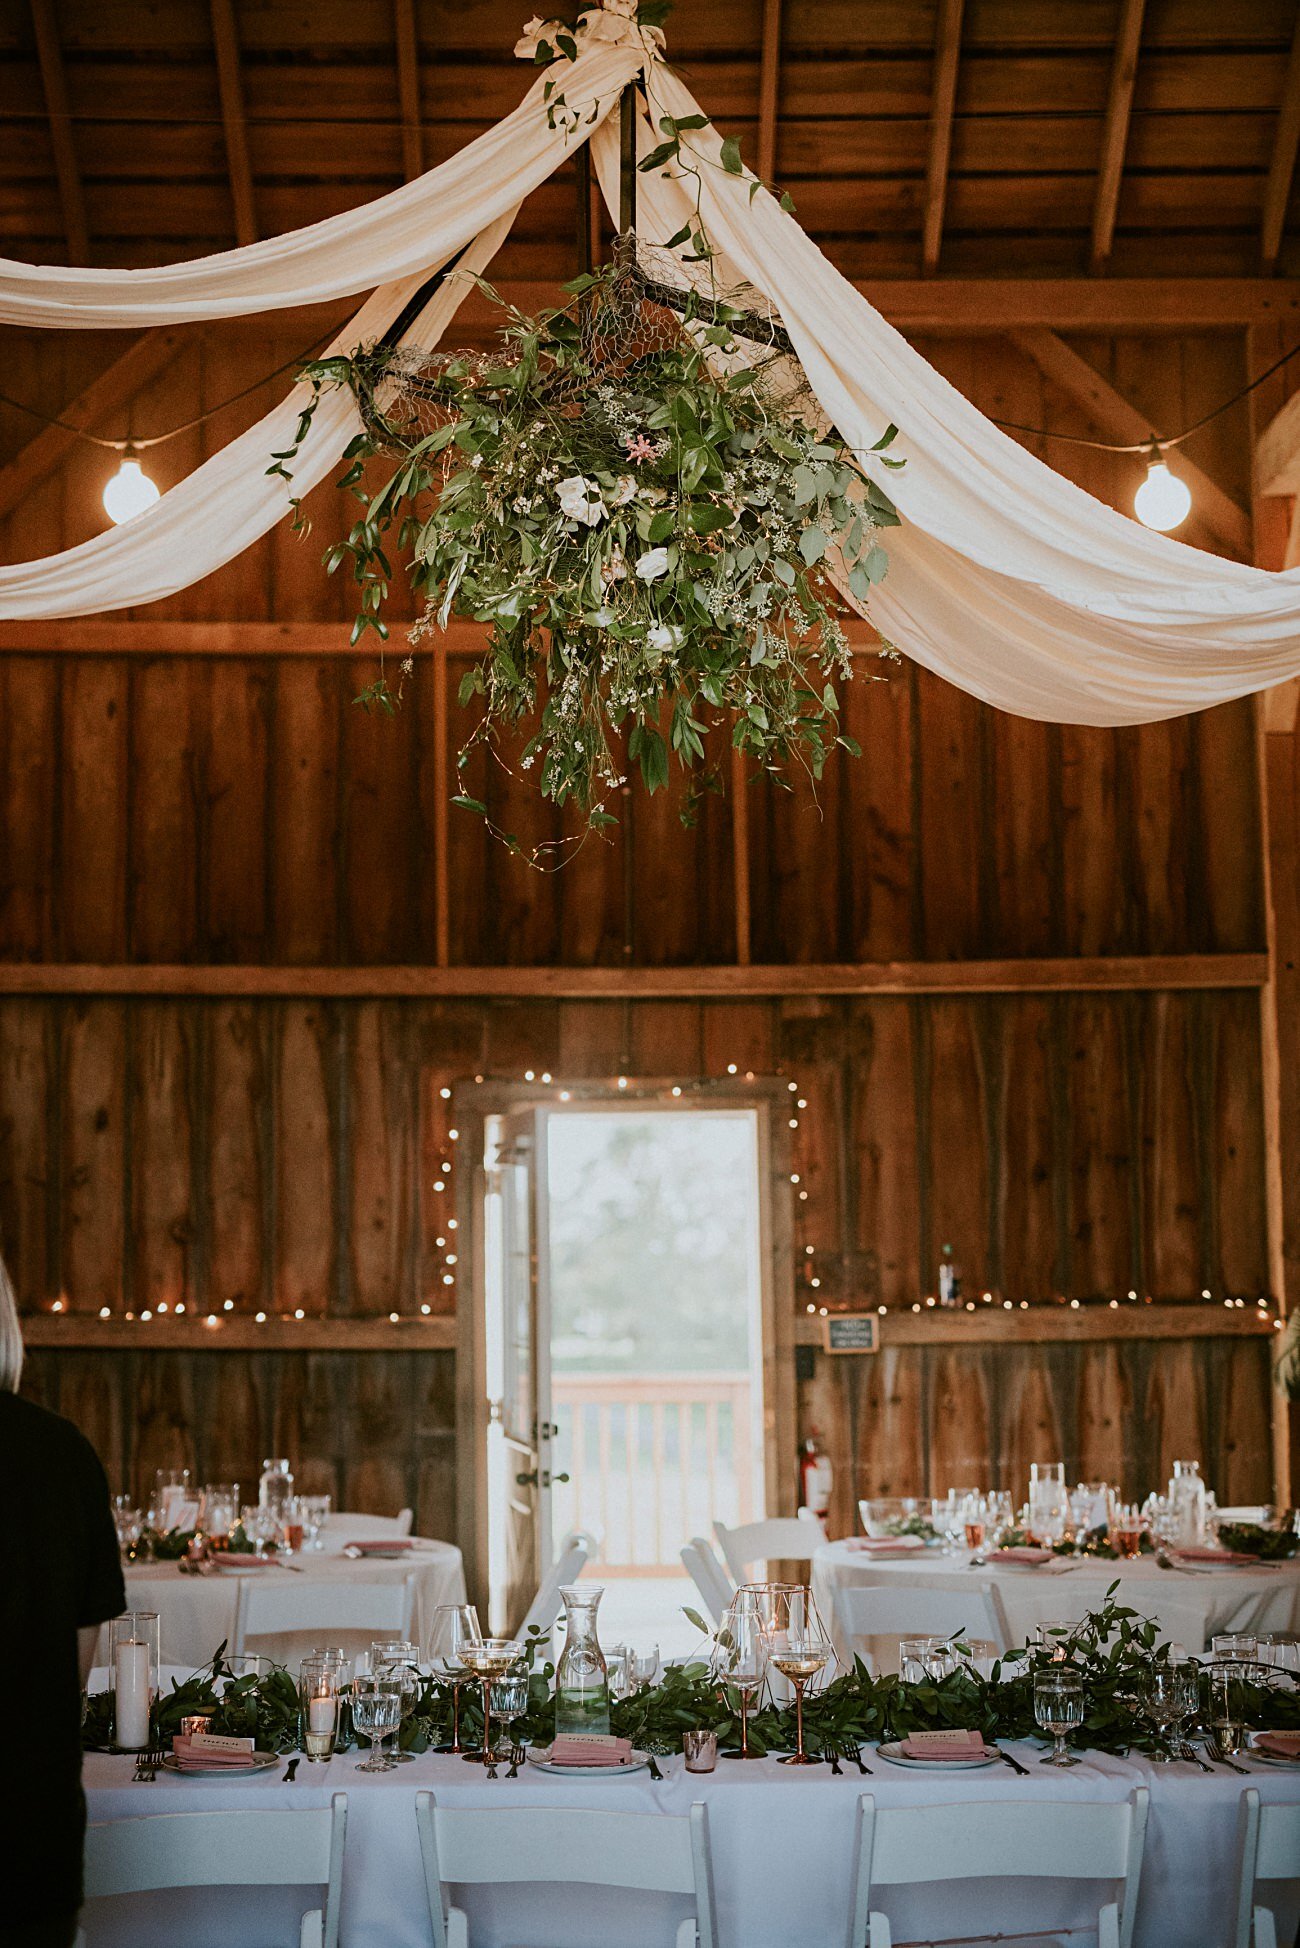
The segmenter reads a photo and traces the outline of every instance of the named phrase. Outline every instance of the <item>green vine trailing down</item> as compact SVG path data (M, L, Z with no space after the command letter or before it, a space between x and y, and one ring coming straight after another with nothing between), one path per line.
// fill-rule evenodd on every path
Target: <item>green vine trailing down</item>
M874 1678L860 1661L804 1702L804 1743L819 1756L925 1729L979 1729L988 1741L1034 1738L1033 1677L1035 1650L1011 1651L987 1681L971 1668L959 1669L941 1681L912 1684L892 1675ZM1115 1583L1100 1610L1087 1615L1068 1647L1066 1666L1081 1674L1086 1714L1073 1744L1121 1756L1133 1751L1169 1756L1170 1745L1140 1714L1141 1681L1152 1660L1168 1660L1172 1646L1158 1641L1157 1625L1114 1601ZM153 1730L168 1743L185 1715L207 1714L214 1732L255 1736L260 1748L285 1753L299 1748L299 1707L296 1681L280 1666L261 1677L230 1675L223 1644L208 1667L174 1687L153 1706ZM611 1729L644 1750L663 1755L680 1751L683 1730L713 1729L725 1747L740 1744L740 1698L711 1675L706 1661L669 1666L662 1680L611 1706ZM535 1634L528 1648L528 1708L509 1726L510 1737L548 1745L555 1730L554 1667L542 1657L542 1640ZM449 1742L452 1728L452 1697L447 1685L428 1678L400 1736L401 1749L419 1753ZM1300 1689L1242 1682L1243 1722L1249 1729L1300 1729ZM749 1716L749 1744L762 1753L793 1750L795 1732L793 1708L769 1706ZM112 1694L105 1691L89 1698L83 1738L89 1747L107 1747L112 1727ZM478 1686L467 1683L460 1692L461 1741L471 1747L483 1732ZM345 1711L339 1747L346 1750L353 1740ZM703 1634L709 1633L702 1619L688 1612Z

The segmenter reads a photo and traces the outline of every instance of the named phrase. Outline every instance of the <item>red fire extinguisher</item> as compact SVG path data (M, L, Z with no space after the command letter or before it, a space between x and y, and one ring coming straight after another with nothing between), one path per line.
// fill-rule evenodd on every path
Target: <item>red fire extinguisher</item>
M812 1429L801 1444L799 1460L801 1505L823 1519L829 1511L833 1484L833 1469L829 1457L822 1448L818 1429Z

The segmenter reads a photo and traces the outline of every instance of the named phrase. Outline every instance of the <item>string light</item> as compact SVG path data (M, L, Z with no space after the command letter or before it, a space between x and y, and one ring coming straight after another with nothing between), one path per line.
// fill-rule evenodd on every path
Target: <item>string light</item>
M139 460L133 457L135 449L127 445L117 472L105 485L102 498L105 510L114 525L121 525L141 515L160 500L161 494L157 484L144 472Z
M1160 532L1169 532L1183 524L1190 512L1192 499L1190 491L1184 480L1171 472L1156 448L1145 479L1137 489L1134 500L1134 510L1139 521L1148 528Z

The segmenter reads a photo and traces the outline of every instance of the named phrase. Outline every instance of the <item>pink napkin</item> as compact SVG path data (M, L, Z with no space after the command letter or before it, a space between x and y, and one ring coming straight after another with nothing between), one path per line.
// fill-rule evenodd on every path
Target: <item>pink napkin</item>
M576 1734L556 1736L550 1749L548 1763L561 1766L616 1766L628 1763L633 1752L630 1739L609 1736Z
M976 1730L938 1730L913 1733L902 1741L902 1751L907 1758L922 1760L945 1760L982 1757L985 1751L982 1735Z
M252 1737L239 1737L208 1734L195 1734L190 1736L176 1735L173 1739L173 1754L181 1770L210 1766L233 1767L247 1767L253 1763L255 1747Z
M413 1539L405 1537L382 1537L353 1541L344 1546L357 1551L362 1554L377 1553L389 1554L410 1549L415 1545Z
M1225 1564L1251 1564L1259 1561L1258 1556L1250 1553L1236 1552L1209 1546L1189 1546L1175 1549L1170 1552L1175 1560Z
M220 1551L214 1557L215 1562L234 1568L248 1568L268 1566L273 1559L246 1552Z
M1278 1730L1256 1734L1252 1742L1254 1746L1272 1755L1292 1759L1300 1758L1300 1731L1292 1730Z
M1049 1548L1026 1545L1017 1545L993 1551L988 1559L991 1563L1004 1562L1038 1565L1053 1561L1053 1551Z
M922 1538L916 1537L879 1538L856 1537L849 1539L848 1546L852 1549L883 1558L913 1555L919 1550L924 1551L926 1546Z

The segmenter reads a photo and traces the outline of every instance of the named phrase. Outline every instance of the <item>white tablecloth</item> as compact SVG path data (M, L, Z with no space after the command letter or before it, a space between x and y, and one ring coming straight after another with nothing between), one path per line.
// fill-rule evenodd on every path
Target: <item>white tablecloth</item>
M199 1576L182 1573L174 1562L129 1565L125 1573L128 1607L159 1612L162 1661L195 1668L209 1661L217 1647L232 1636L239 1577L226 1571ZM296 1570L271 1567L253 1573L278 1583L346 1585L400 1582L409 1575L416 1579L416 1632L423 1642L437 1604L466 1600L461 1551L446 1542L421 1539L403 1560L352 1560L339 1553L307 1551L295 1557ZM102 1633L97 1662L106 1662L106 1632Z
M1227 1941L1235 1877L1239 1799L1249 1782L1265 1801L1300 1803L1300 1773L1250 1764L1251 1777L1091 1755L1072 1771L1051 1773L1037 1764L1037 1747L1013 1746L1032 1774L1022 1779L1005 1766L939 1777L891 1767L867 1748L870 1779L849 1768L837 1778L824 1766L796 1775L770 1761L720 1764L712 1776L687 1775L680 1759L661 1761L667 1777L658 1785L645 1774L572 1782L532 1772L493 1782L458 1759L427 1755L391 1774L366 1776L349 1753L324 1766L302 1766L292 1787L281 1782L281 1770L240 1782L160 1778L151 1786L131 1785L132 1760L88 1753L84 1773L92 1822L183 1810L322 1805L338 1790L349 1797L341 1948L430 1948L414 1815L415 1792L431 1788L445 1805L550 1804L684 1813L696 1798L709 1806L721 1948L839 1948L846 1938L858 1794L871 1791L882 1806L972 1800L1117 1800L1144 1783L1153 1795L1136 1935L1137 1948L1218 1948ZM675 1903L588 1894L579 1901L560 1888L466 1892L474 1948L608 1948L670 1943ZM85 1916L91 1948L237 1948L297 1942L296 1916L307 1900L239 1890L95 1903ZM882 1891L878 1903L893 1917L897 1941L916 1942L989 1933L1085 1927L1107 1894L1100 1887L1039 1882L951 1883ZM1282 1922L1278 1939L1290 1943L1300 1900L1300 1859L1296 1883L1269 1886Z
M995 1584L1004 1605L1013 1645L1028 1642L1037 1624L1054 1619L1076 1619L1102 1606L1108 1585L1120 1580L1119 1600L1158 1622L1165 1637L1196 1653L1208 1648L1213 1634L1232 1631L1285 1632L1300 1630L1300 1562L1258 1568L1163 1570L1148 1556L1129 1563L1088 1561L1050 1564L1040 1568L968 1568L969 1556L946 1557L934 1549L905 1558L873 1559L846 1540L825 1545L813 1556L812 1584L818 1608L843 1655L834 1602L835 1588L845 1585L985 1581Z

